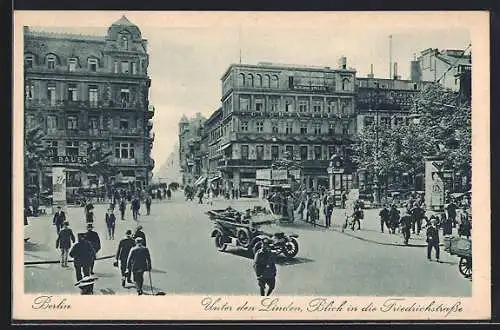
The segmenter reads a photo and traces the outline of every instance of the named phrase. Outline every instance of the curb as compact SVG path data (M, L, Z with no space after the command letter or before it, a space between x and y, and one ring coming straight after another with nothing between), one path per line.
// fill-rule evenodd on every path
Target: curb
M25 260L24 265L28 265L47 264L58 264L62 261L58 260L45 260L43 261L26 261ZM116 256L114 255L107 255L109 256L104 256L96 258L96 262L98 260L100 260L110 259ZM68 258L68 262L71 263L74 261L69 259Z

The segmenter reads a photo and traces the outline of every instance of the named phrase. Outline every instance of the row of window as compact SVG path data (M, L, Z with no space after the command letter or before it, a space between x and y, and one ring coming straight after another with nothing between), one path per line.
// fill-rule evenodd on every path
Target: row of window
M406 117L407 118L396 117L392 118L394 117L381 116L379 119L379 125L386 126L399 126L403 124L409 125L410 122L410 118ZM364 122L364 126L368 126L374 123L375 121L373 117L365 117Z
M59 130L59 117L52 115L46 116L46 126L48 132L53 132ZM66 122L65 128L69 130L79 130L79 121L78 116L74 115L69 115L65 118ZM125 118L119 118L117 128L121 130L127 130L133 128L135 122ZM94 130L98 130L100 126L98 117L89 117L88 122L88 128ZM34 127L36 123L34 115L26 115L26 127L30 128Z
M50 156L79 156L81 146L79 141L67 141L63 144L64 148L60 151L64 151L62 155L59 151L59 144L64 142L58 141L47 141L47 151ZM115 158L124 159L131 159L135 158L135 147L134 143L126 142L116 142L114 145L114 154Z
M80 93L79 84L75 83L67 83L67 99L70 101L78 101L84 99ZM48 83L46 91L46 98L50 106L55 106L57 101L60 97L57 92L56 83ZM99 99L98 85L89 85L87 89L87 99L91 105L97 106ZM126 107L129 103L131 98L131 93L129 87L122 87L120 91L119 97L121 105ZM31 100L35 98L35 84L31 82L27 82L25 86L25 100Z
M246 74L241 72L238 76L238 86L245 87L252 87L275 88L279 88L279 78L277 75L261 74L255 74L250 73Z
M327 113L332 113L337 112L340 108L340 113L345 114L351 112L352 106L352 100L342 100L342 101L335 99L321 100L297 99L297 102L293 99L285 99L281 105L280 98L275 97L271 97L267 103L267 108L266 105L265 98L256 97L252 105L250 97L246 96L240 96L239 101L239 111L256 111L258 112L267 110L273 112L279 111L290 112L294 112L296 108L301 113L309 112L311 110L315 113L322 113L325 108Z
M293 127L298 128L291 122L285 122L284 126L280 126L278 122L271 122L271 133L275 133L278 134L282 133L286 135L291 134L297 133L304 134L310 134L312 133L318 135L323 134L336 135L336 123L330 123L328 126L328 131L324 131L324 126L320 123L315 123L311 125L306 122L301 123L296 132ZM249 121L243 120L240 123L240 131L245 132L264 132L264 121L256 121L253 130L249 129ZM349 123L342 123L342 134L349 134Z
M132 74L138 74L138 63L135 61L122 61L114 60L113 73ZM55 70L59 66L57 57L50 54L46 56L46 68L49 70ZM91 72L97 72L99 65L99 60L96 58L87 58L87 69ZM74 57L68 59L68 72L74 72L81 67L80 66L78 58ZM35 64L35 57L32 55L25 55L25 69L32 69ZM143 64L143 60L141 58L140 63L142 68Z
M310 146L304 145L300 146L286 145L283 151L292 155L293 155L294 159L301 160L329 160L331 156L337 153L344 153L343 147L333 146L328 146L327 150L327 155L323 153L322 146L318 145L314 146ZM259 160L265 160L264 151L264 145L257 145L255 148L255 155L254 159ZM270 149L270 160L276 160L280 158L280 148L276 145L272 145ZM240 156L242 160L248 160L250 155L249 154L249 145L240 145Z

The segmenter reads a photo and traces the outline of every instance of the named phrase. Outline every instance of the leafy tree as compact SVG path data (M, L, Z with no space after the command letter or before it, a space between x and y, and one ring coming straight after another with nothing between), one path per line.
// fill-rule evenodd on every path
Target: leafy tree
M366 169L369 173L373 173L380 179L403 172L407 172L413 175L424 173L424 156L439 156L444 158L446 168L462 173L470 179L471 171L471 110L470 103L460 98L458 94L437 84L431 84L415 97L409 123L396 128L382 127L374 124L364 128L353 146L354 153L353 160L358 167Z
M48 153L47 147L43 141L45 134L43 130L40 126L36 126L25 129L24 142L24 166L25 188L25 196L27 192L28 172L31 170L37 170L39 190L41 189L41 173L44 161L44 159Z

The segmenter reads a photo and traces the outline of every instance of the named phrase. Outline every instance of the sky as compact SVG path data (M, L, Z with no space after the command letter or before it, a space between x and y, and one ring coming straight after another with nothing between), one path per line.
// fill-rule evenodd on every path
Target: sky
M220 78L230 64L241 62L249 65L264 62L337 67L338 57L347 56L347 66L356 69L358 77L366 77L373 63L375 77L389 78L389 35L392 35L392 61L398 63L398 74L404 79L409 79L410 63L414 55L427 48L450 49L464 49L472 42L474 23L473 14L465 12L445 13L409 13L405 12L383 13L359 13L265 12L255 13L233 12L222 13L182 12L119 12L107 11L74 13L56 12L41 12L14 18L15 23L26 25L38 30L99 35L105 35L109 26L123 15L140 28L143 38L147 39L150 62L148 73L152 82L149 98L156 110L153 120L155 139L152 155L156 163L154 174L168 158L178 140L178 123L183 114L189 117L199 112L207 117L220 106L221 88Z

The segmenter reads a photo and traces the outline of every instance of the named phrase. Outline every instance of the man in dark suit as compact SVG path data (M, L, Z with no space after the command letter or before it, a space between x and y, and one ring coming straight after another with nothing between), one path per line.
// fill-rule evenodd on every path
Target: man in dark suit
M139 237L142 238L142 245L146 247L147 246L146 241L146 237L144 232L142 231L143 227L141 225L137 226L137 227L133 237L135 239Z
M108 232L108 239L110 239L114 240L114 234L116 223L116 218L113 212L113 210L111 207L105 215L105 220Z
M140 201L138 197L137 196L132 200L131 204L131 208L133 216L133 218L136 222L138 219L140 207Z
M390 212L385 203L384 206L380 212L379 211L380 220L380 224L381 232L384 233L384 226L387 226L389 231L389 233L391 233L390 218Z
M58 235L61 229L61 228L66 220L66 217L64 211L63 212L60 206L58 206L57 209L56 213L54 215L53 219L53 223L56 227L57 233Z
M94 250L96 255L100 251L101 247L101 244L99 236L97 232L93 231L93 227L92 223L88 223L87 226L86 240L91 244ZM90 266L90 274L94 276L94 269L93 271L95 259L95 257Z
M144 271L151 271L151 259L149 251L147 247L143 246L143 239L139 237L135 238L136 246L131 249L127 261L127 266L128 272L134 273L133 274L137 289L138 295L143 295Z
M255 254L254 263L254 269L256 273L257 278L261 296L269 296L275 288L276 267L273 253L269 250L269 242L266 238L262 242L262 248ZM265 288L267 284L268 288L267 294L265 291Z
M116 260L120 262L120 267L122 279L121 283L124 288L126 279L128 283L132 283L131 278L131 274L129 271L127 274L127 260L131 249L134 247L135 243L134 239L132 237L132 231L127 229L125 238L122 239L119 244L116 256Z
M436 226L436 220L432 220L429 227L428 226L426 233L428 247L427 245L427 259L431 261L431 256L432 248L435 248L436 260L439 261L439 255L440 251L439 244L439 234L438 230Z
M86 233L78 233L78 241L72 248L69 254L74 260L74 265L76 273L76 278L77 282L81 281L83 277L90 276L91 266L94 262L95 258L95 252L91 244L85 239ZM83 271L83 276L81 275Z
M71 228L69 228L69 224L66 220L63 224L63 229L59 231L57 240L56 241L56 248L61 248L61 267L68 267L68 254L72 244L75 242L75 237Z
M410 237L410 232L412 224L412 216L410 215L408 210L405 210L406 214L402 216L400 220L401 230L403 234L404 244L408 245Z

